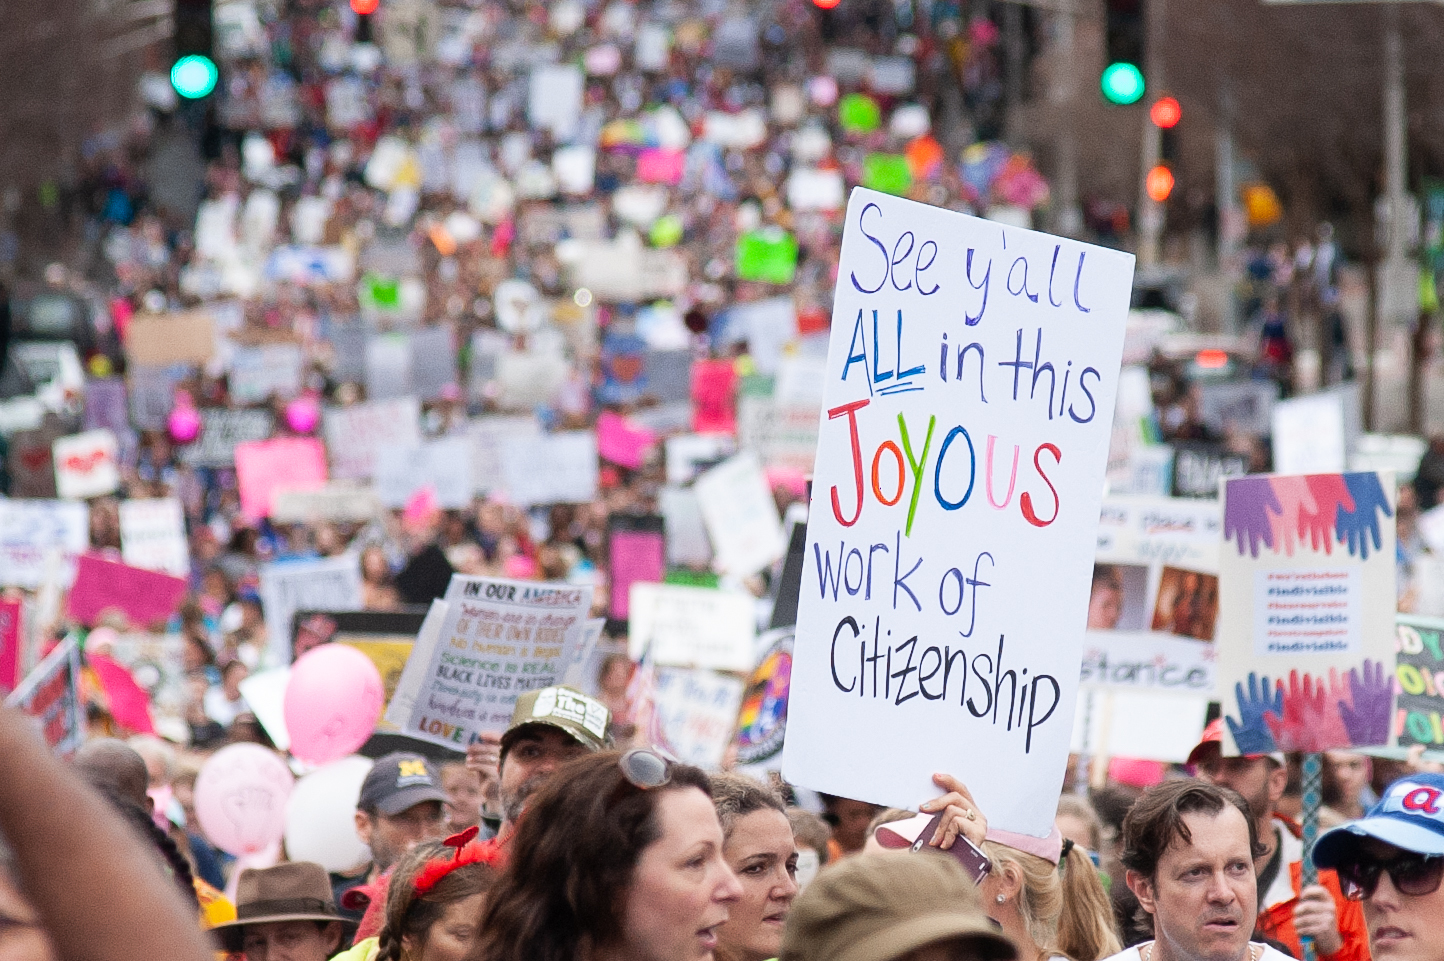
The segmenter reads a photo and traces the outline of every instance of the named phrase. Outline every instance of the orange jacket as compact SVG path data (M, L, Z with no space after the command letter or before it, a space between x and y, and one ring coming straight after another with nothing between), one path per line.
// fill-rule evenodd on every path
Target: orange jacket
M1344 898L1335 871L1320 869L1317 882L1328 890L1336 906L1336 922L1343 944L1339 951L1333 954L1317 953L1321 961L1370 961L1368 933L1360 904ZM1258 933L1285 946L1300 960L1304 957L1301 941L1295 928L1293 915L1301 888L1302 861L1291 858L1288 867L1292 896L1282 899L1265 897L1265 903L1261 904L1257 928ZM1292 834L1297 825L1276 817L1276 822ZM1297 845L1297 838L1292 837L1283 839L1288 854L1291 838Z

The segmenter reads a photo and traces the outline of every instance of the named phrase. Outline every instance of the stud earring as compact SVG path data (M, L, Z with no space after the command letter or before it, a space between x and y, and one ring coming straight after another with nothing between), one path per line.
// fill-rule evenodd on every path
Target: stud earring
M1006 901L1006 897L1001 894L997 894L996 899L997 903L1001 904Z

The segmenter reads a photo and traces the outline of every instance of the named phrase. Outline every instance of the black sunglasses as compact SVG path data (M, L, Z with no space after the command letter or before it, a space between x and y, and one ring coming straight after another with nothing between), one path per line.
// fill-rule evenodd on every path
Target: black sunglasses
M1348 900L1360 901L1374 896L1381 875L1387 872L1394 887L1402 894L1415 897L1429 895L1438 890L1444 877L1444 856L1408 853L1386 860L1368 857L1360 852L1352 860L1341 863L1336 869L1342 892Z

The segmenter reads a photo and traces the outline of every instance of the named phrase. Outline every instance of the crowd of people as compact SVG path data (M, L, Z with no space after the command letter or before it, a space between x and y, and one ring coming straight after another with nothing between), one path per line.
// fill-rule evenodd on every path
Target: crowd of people
M0 869L0 958L24 960L147 957L197 960L213 949L252 961L568 961L615 957L653 961L812 961L1047 961L1262 961L1266 958L1421 961L1444 957L1444 937L1437 923L1444 866L1444 776L1416 767L1385 788L1368 811L1323 833L1312 850L1317 879L1307 881L1296 825L1276 809L1286 790L1288 760L1281 755L1221 757L1217 729L1207 732L1189 761L1196 767L1139 792L1106 837L1097 813L1081 795L1062 798L1055 830L1041 838L993 829L964 783L940 773L940 795L915 811L881 811L870 824L861 850L834 853L788 805L787 787L728 772L710 775L651 747L621 751L565 718L536 719L529 708L518 711L500 744L497 770L478 762L477 780L500 777L506 809L495 834L487 821L448 835L439 778L425 757L402 753L379 758L361 789L356 823L374 858L360 878L330 878L318 864L296 860L238 871L233 904L198 878L151 814L146 759L120 741L92 740L69 765L55 758L18 711L0 710L0 828L8 842ZM828 858L812 879L798 876L804 850Z
M185 590L167 624L138 624L114 609L84 622L71 618L54 571L22 583L0 568L1 599L23 613L21 666L32 666L65 637L81 642L90 739L62 762L15 709L0 708L0 961L103 959L294 961L1097 961L1444 960L1436 910L1444 867L1444 778L1426 765L1329 753L1314 880L1302 837L1299 756L1223 757L1221 721L1209 726L1191 757L1134 788L1122 783L1059 797L1055 831L1041 838L993 829L965 783L939 771L936 798L909 812L682 763L649 741L612 591L608 543L617 518L656 515L681 470L654 444L634 462L602 458L594 497L567 503L519 504L503 490L478 490L444 507L429 488L368 516L285 521L247 511L234 463L200 462L177 409L268 415L255 441L316 436L318 415L396 396L417 401L417 438L456 438L497 417L529 417L535 430L592 429L610 413L658 436L691 432L705 413L727 451L757 441L780 516L807 496L794 451L777 454L741 416L743 392L779 392L825 341L846 187L862 184L1022 226L1047 204L1048 186L1028 157L997 142L1002 52L996 24L953 3L875 4L845 20L806 0L770 4L384 0L381 8L295 0L217 5L222 87L206 107L204 178L193 218L143 175L148 148L196 119L150 84L148 108L126 132L87 141L80 178L56 201L92 259L47 271L42 288L87 304L83 373L35 425L8 434L0 492L17 501L54 499L28 451L85 428L113 430L119 442L115 491L89 498L82 550L125 557L124 504L174 498L183 513ZM261 572L279 561L355 556L364 611L416 611L454 573L591 584L610 637L580 697L600 726L537 713L540 690L520 697L508 729L439 764L435 752L389 751L372 762L347 816L366 854L340 871L286 854L239 858L208 837L195 803L202 765L228 744L277 745L243 690L247 679L329 640L334 623L277 624L261 599ZM1187 364L1157 353L1147 362L1154 441L1213 444L1254 471L1269 469L1267 439L1208 426ZM1435 445L1399 497L1400 610L1444 614L1440 567L1416 520L1440 499L1444 445ZM1330 289L1334 249L1323 235L1308 257L1261 258L1249 268L1262 374L1293 390L1292 353L1278 293L1298 271ZM135 362L126 333L140 319L184 313L209 316L222 347L209 362L158 368ZM1189 575L1167 593L1153 628L1203 640L1213 638L1217 583ZM1117 628L1124 589L1117 570L1097 567L1087 627ZM777 597L781 564L721 586L767 605ZM671 574L715 586L705 555L667 564ZM730 370L719 397L699 391L699 364ZM750 327L736 312L782 297L787 308ZM683 358L682 389L667 387L660 355ZM127 711L120 690L144 689L150 703ZM135 684L115 687L115 658Z

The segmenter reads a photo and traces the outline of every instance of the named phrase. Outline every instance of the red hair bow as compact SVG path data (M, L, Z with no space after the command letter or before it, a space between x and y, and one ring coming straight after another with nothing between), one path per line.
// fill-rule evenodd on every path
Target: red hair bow
M453 855L449 857L443 854L431 859L415 879L413 886L418 897L425 895L450 872L466 865L483 864L496 869L499 865L500 852L495 844L474 841L479 831L478 826L473 826L444 840L443 844L454 849Z

